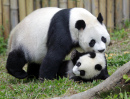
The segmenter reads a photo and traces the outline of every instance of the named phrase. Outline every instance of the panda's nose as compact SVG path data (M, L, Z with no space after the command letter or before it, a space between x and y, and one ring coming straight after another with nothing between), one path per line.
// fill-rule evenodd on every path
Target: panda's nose
M102 53L102 51L103 53L105 49L101 49L103 50L97 50Z

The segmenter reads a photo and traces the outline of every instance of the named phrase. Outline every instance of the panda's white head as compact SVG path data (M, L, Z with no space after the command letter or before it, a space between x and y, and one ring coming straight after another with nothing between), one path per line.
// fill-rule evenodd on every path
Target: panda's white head
M88 20L90 19L82 20L78 20L76 23L75 27L78 29L79 33L79 44L84 51L90 51L101 52L99 53L105 52L107 46L109 45L110 41L110 36L105 26L102 22L103 21L103 17L102 16L100 12L97 18L95 16L92 20L92 17L89 22Z
M76 63L74 67L73 68L73 72L75 75L80 77L84 79L105 79L109 76L107 71L105 71L106 69L106 60L104 54L101 53L89 52L88 53L80 57L79 58Z

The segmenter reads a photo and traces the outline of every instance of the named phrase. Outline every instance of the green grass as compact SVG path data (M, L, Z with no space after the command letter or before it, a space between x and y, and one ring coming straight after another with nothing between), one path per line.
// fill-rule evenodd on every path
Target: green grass
M115 30L114 33L110 33L112 37L111 39L114 40L118 40L116 39L121 40L122 38L126 38L128 36L128 32L126 31L124 30L126 29L121 29L123 30Z
M20 80L13 77L7 74L5 70L4 66L2 66L0 74L0 97L4 99L9 98L21 98L25 99L40 98L47 98L51 97L62 96L70 94L75 94L86 90L93 87L94 86L100 83L100 81L95 81L92 83L76 83L71 80L68 80L68 78L65 78L57 80L46 80L42 83L39 82L39 80L35 80L37 79L31 81L26 79Z
M104 94L106 93L102 93L105 95L102 95L102 98L105 99L130 99L130 92L125 92L127 91L121 92L116 93L112 91L109 91L111 92ZM117 87L117 89L118 89L118 88ZM120 89L119 88L119 90L120 90Z
M112 57L110 56L111 59L109 59L109 56L107 57L108 70L109 70L109 73L111 75L113 72L116 71L119 67L128 62L128 61L130 61L130 54L117 55ZM109 54L108 54L109 55Z
M8 74L5 68L5 65L7 56L2 56L4 55L0 56L0 96L2 99L15 98L22 98L27 99L38 98L44 98L55 97L59 96L70 95L85 91L86 90L95 86L101 82L100 80L92 82L93 83L87 82L89 83L80 83L80 84L68 79L69 78L65 78L57 80L46 80L42 83L38 82L40 81L35 79L31 81L26 79L21 80L17 79Z
M118 66L116 67L121 66L127 62L130 61L130 54L124 54L122 55L113 56L112 59L108 59L107 64L108 62L108 66Z
M89 89L97 85L102 82L101 80L85 83L78 83L68 79L69 78L65 78L57 80L51 80L53 81L48 80L48 81L46 80L42 83L35 79L31 81L26 79L20 80L15 78L8 74L5 68L6 62L7 57L6 54L2 54L6 52L5 46L3 42L4 47L0 47L0 51L2 48L3 50L0 55L0 99L8 99L12 98L17 99L34 99L32 98L39 99L48 98L52 97L56 97L75 94ZM127 62L130 61L130 28L126 29L128 30L121 29L123 30L117 30L113 32L115 33L111 33L112 45L108 47L108 49L106 53L107 55L108 67L108 71L110 75L114 72L121 66ZM130 92L120 92L119 94L112 91L109 92L109 93L101 95L100 98L107 99L130 99ZM0 42L2 42L3 38L1 41Z

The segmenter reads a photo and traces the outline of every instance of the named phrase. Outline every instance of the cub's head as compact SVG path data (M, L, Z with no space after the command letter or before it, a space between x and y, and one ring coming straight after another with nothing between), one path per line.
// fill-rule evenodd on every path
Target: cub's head
M105 52L107 46L109 45L110 41L110 36L104 24L103 23L103 18L100 12L97 18L95 17L91 18L91 17L85 20L77 20L76 25L75 23L75 28L77 28L79 32L79 44L84 51L90 51L101 52L99 53Z
M73 74L74 72L75 76L78 76L82 78L87 80L92 79L92 80L95 79L107 79L105 78L109 77L107 69L106 59L103 53L88 52L85 54L77 52L76 51L77 56L74 56L76 57L71 60L75 63L76 63L74 67L73 68Z

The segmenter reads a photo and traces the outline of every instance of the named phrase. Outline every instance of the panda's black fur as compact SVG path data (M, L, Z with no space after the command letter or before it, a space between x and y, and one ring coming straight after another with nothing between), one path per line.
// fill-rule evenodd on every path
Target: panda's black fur
M44 59L43 60L42 65L44 66L41 66L40 71L41 72L43 72L38 76L43 77L50 79L55 78L54 76L57 72L57 70L62 61L60 60L64 60L64 58L70 51L73 46L75 46L75 45L72 40L70 35L69 26L69 17L70 9L65 9L60 11L55 14L51 21L50 27L48 33L47 47L48 49L47 53ZM54 68L50 67L52 66L56 67ZM50 73L49 71L54 71Z
M108 45L110 41L110 37L102 21L103 21L100 14L98 18L95 17L90 13L86 10L82 8L63 9L57 8L44 8L36 10L29 15L22 21L11 31L8 43L8 55L6 67L8 72L9 73L15 77L21 79L31 75L36 75L38 74L41 79L52 79L56 78L56 73L57 73L60 66L65 57L72 49L73 48L79 46L85 51L92 51L103 52L106 50L106 46ZM88 39L94 38L96 39L97 37L98 36L97 43L92 47L88 45L89 40ZM26 72L22 69L27 62L28 66L27 72ZM107 43L102 42L101 37L101 36L105 37L107 41L105 42ZM95 34L96 32L96 36L95 38ZM96 30L98 29L99 31Z
M88 79L82 78L81 76L77 76L73 73L72 68L73 70L74 65L76 65L78 59L84 55L90 54L90 58L95 58L96 57L96 53L95 52L91 52L81 53L76 50L75 49L72 53L71 58L71 60L69 60L63 61L59 69L57 74L57 78L69 77L69 79L71 79L75 81L82 82L82 81L85 82L91 81L92 82L94 80L100 79L104 80L109 77L108 71L107 68L107 61L105 56L104 54L105 61L105 65L106 65L104 69L100 72L100 74L95 76L95 77ZM83 76L85 75L80 74ZM87 63L87 60L86 61ZM84 73L84 70L83 71Z

